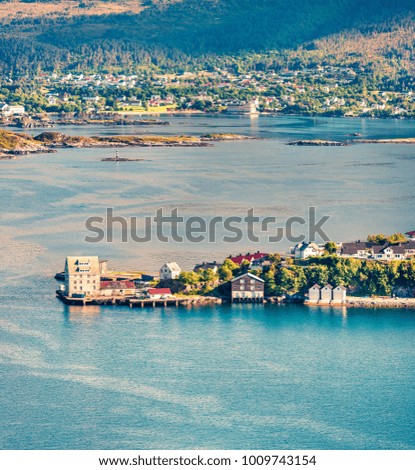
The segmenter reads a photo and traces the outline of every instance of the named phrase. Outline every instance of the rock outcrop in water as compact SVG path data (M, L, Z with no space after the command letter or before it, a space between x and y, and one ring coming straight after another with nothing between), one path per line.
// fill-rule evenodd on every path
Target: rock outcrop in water
M343 146L350 145L350 143L341 141L333 141L316 139L314 140L302 140L292 141L288 143L288 145L295 146Z
M46 153L52 151L50 147L26 134L18 134L4 130L0 130L0 159L9 159L17 155L24 155L32 153Z
M46 131L34 137L26 134L18 134L4 130L0 132L0 158L9 158L14 155L20 155L32 153L43 153L52 152L57 148L91 148L124 147L130 146L141 147L151 147L155 146L168 147L200 147L213 146L212 142L232 140L238 140L249 139L249 137L235 134L215 134L200 136L188 136L184 135L176 136L148 135L126 135L104 136L74 136L68 135L55 131Z

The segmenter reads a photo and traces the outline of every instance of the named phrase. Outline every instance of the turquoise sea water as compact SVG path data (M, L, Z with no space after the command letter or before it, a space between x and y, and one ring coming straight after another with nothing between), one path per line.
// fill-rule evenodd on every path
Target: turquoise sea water
M147 159L132 166L110 166L99 159L113 153L107 149L64 150L52 155L37 155L0 163L1 238L0 267L0 449L73 449L230 448L414 449L415 375L415 312L400 310L349 310L267 305L133 310L119 307L81 308L64 306L55 299L53 274L62 268L65 255L92 253L110 259L112 266L156 271L165 259L175 259L186 270L202 259L216 259L248 249L270 249L269 245L253 246L245 240L239 245L213 244L114 243L84 244L84 219L112 207L125 216L151 213L158 207L179 207L188 215L238 215L253 206L263 215L302 215L309 204L332 215L330 226L334 239L355 239L369 232L407 231L415 224L413 174L415 157L412 146L362 145L334 148L302 148L285 146L286 140L317 137L339 139L351 132L361 132L366 137L414 136L412 122L287 118L217 118L200 116L171 118L172 125L162 130L171 133L241 132L263 140L217 144L212 148L180 149L168 148L122 149L122 155ZM132 129L63 128L69 133L132 133Z

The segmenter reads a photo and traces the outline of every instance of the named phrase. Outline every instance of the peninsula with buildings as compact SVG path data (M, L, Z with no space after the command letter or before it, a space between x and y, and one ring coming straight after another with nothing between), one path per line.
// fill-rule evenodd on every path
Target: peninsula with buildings
M64 303L76 305L126 305L130 307L196 305L230 303L283 303L294 302L309 305L321 305L355 307L378 307L415 308L415 232L386 236L382 234L368 236L367 240L341 243L329 242L324 245L313 243L299 243L287 254L257 252L231 256L220 262L214 261L197 263L192 271L183 271L176 262L167 262L162 265L157 275L144 274L140 272L124 273L109 271L107 261L100 261L97 256L70 256L66 258L64 271L55 276L62 283L56 294Z

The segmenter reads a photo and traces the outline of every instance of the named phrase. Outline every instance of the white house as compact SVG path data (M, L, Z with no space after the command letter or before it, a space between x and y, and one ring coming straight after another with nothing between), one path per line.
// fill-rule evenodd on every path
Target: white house
M296 259L305 259L311 256L320 256L324 253L324 249L320 247L315 243L314 242L308 243L302 242L298 244L297 244L292 251Z
M13 105L3 104L0 106L0 110L3 116L7 116L5 117L16 115L24 115L25 113L25 107L20 105Z
M169 297L173 296L172 295L170 288L149 288L147 292L148 296L152 299L161 299Z
M170 280L175 279L179 277L181 273L181 269L176 262L168 262L163 265L160 269L160 280Z
M402 246L384 246L376 245L372 247L372 255L373 259L378 260L390 261L393 260L402 260L406 258L405 248Z
M75 296L81 296L96 295L100 289L100 266L98 256L70 256L66 258L65 267L65 294L70 297Z
M408 258L415 255L415 239L411 239L411 240L405 243L403 243L400 245L404 248L405 254L405 256Z
M371 243L358 241L357 242L343 243L341 249L341 256L346 257L350 257L362 259L367 259L371 254Z

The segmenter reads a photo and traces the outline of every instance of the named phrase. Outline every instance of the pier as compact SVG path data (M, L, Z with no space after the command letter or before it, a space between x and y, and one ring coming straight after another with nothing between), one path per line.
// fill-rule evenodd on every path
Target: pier
M63 294L61 290L57 290L56 295L62 302L68 305L86 306L87 305L111 305L126 306L131 308L160 307L173 307L197 305L204 305L221 304L223 299L212 297L197 296L189 297L148 298L139 298L128 296L115 296L109 297L105 296L83 297L70 297Z
M132 308L158 307L163 307L172 306L177 307L180 305L188 305L190 299L182 298L171 298L167 299L129 299L129 307Z

